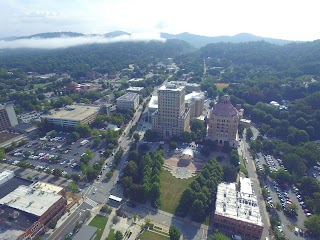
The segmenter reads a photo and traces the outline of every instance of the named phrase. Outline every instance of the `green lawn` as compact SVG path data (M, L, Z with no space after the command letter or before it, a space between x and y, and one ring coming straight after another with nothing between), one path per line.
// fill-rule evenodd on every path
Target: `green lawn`
M106 224L108 220L108 218L100 215L96 215L90 223L89 225L92 226L96 227L97 229L95 240L100 240Z
M163 170L160 175L161 187L160 191L161 193L161 205L160 209L167 212L174 214L175 210L179 203L182 194L187 187L191 182L194 178L184 179L178 179L172 176L170 172L166 170Z
M216 84L217 90L221 91L225 88L229 86L229 84L222 83L218 83Z
M37 84L34 84L33 90L37 90L38 88L42 88L46 86L48 83L41 83Z
M158 234L157 233L146 230L146 232L145 230L141 236L140 235L140 240L167 240L171 239L169 237Z
M108 240L115 240L115 230L113 229L111 229L109 233L107 238L105 239Z

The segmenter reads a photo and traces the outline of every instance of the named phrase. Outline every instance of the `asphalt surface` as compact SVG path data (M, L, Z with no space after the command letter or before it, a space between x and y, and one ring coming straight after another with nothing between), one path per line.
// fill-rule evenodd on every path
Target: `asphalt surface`
M86 218L86 210L89 209L89 211L92 207L86 203L82 203L73 213L71 213L65 221L64 224L57 228L47 239L50 240L60 240L64 239L66 235L72 232L74 235L74 229L78 221L82 221L84 222Z

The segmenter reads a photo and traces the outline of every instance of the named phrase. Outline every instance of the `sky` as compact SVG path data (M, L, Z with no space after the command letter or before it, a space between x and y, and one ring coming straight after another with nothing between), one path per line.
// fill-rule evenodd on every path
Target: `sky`
M320 18L318 11L320 2L316 0L199 0L78 0L0 0L0 37L19 36L31 35L36 33L66 31L86 33L105 33L118 30L141 34L155 34L161 32L176 34L184 32L209 36L232 35L245 32L259 36L277 38L290 40L309 41L320 39L320 32L318 25Z

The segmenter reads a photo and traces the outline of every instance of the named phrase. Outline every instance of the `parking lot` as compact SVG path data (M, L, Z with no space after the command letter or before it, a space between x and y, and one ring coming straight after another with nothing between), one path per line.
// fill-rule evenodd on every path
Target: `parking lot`
M303 196L300 196L299 190L294 186L281 186L275 181L266 180L264 183L264 188L268 190L269 194L266 200L267 204L276 211L276 204L280 204L281 210L277 212L279 216L280 220L280 224L278 227L279 230L284 232L286 238L291 239L305 239L304 230L304 222L309 215L311 214L307 207L303 201ZM257 168L263 169L262 165L265 164L269 166L271 171L281 168L285 169L281 162L281 159L277 159L270 155L264 156L260 154L255 159ZM295 218L294 214L286 211L285 206L289 204L293 204L297 206L297 215Z
M68 174L69 175L75 174L82 175L80 165L80 161L81 155L85 153L88 148L91 148L91 139L88 139L88 143L82 145L81 142L85 139L80 139L68 146L66 142L67 133L60 133L54 138L50 139L42 137L38 140L34 140L30 141L26 144L18 149L13 150L6 155L6 163L16 165L21 161L26 161L30 163L34 169L40 171L44 172L49 173L53 171L53 169L60 169L64 175ZM92 165L100 160L102 150L96 149L92 149L94 152L94 154L88 165Z
M40 121L40 116L43 115L43 112L39 111L41 112L31 111L33 112L30 112L18 115L17 117L22 121L20 122L26 123L30 123L31 120Z

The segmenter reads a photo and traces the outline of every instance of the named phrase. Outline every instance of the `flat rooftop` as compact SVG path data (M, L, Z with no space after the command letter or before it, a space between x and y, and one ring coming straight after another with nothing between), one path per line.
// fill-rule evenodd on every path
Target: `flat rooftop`
M181 91L186 87L184 86L173 84L168 83L159 87L158 91Z
M194 91L190 93L185 95L185 101L188 102L192 101L193 99L197 100L200 99L204 99L205 97L203 92L196 92Z
M80 105L70 105L55 111L55 112L50 115L45 116L46 118L55 119L64 119L80 121L90 116L95 113L97 113L100 109L101 108L96 106Z
M31 187L35 188L35 189L44 191L49 193L53 193L56 194L63 190L63 188L55 185L43 182L38 182L34 183Z
M28 186L32 184L33 182L33 181L25 179L18 177L13 177L1 185L0 186L0 199L4 197L16 189L20 186Z
M46 192L27 186L20 186L4 197L0 199L0 204L8 206L40 217L55 203L63 196L57 194Z
M127 91L140 91L144 89L144 87L130 87L125 90Z
M250 194L243 192L237 190L236 183L222 183L218 185L215 215L218 215L257 225L259 226L263 226L260 211L258 204L257 196L254 194ZM249 191L248 186L244 186L243 189L245 191ZM248 179L243 182L244 184L248 183ZM250 188L251 186L251 181L249 178L250 182Z
M0 206L0 210L1 214L0 215L0 219L2 219L6 222L14 222L14 224L12 224L8 227L18 227L18 229L26 230L30 228L34 222L38 221L40 217L33 214L22 211L12 208L13 207L2 205L4 206Z
M14 172L10 170L6 170L0 173L0 184L3 180L14 177Z
M148 108L151 109L158 109L158 96L152 96L148 104Z
M172 82L168 82L170 83L178 85L187 86L199 87L201 85L197 83L189 83L185 81L170 81Z
M116 99L118 102L118 100L123 101L133 101L138 94L137 93L129 92L125 94Z

